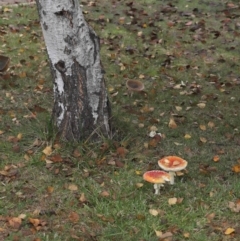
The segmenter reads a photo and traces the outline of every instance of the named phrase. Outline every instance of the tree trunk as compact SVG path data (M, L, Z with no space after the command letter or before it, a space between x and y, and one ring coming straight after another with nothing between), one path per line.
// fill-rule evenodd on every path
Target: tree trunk
M100 45L99 40L96 34L87 24L84 19L78 0L36 0L38 10L44 38L50 63L54 87L54 103L52 115L61 138L72 141L76 141L85 140L91 137L95 138L99 135L110 136L110 108L103 74L103 70L100 59Z

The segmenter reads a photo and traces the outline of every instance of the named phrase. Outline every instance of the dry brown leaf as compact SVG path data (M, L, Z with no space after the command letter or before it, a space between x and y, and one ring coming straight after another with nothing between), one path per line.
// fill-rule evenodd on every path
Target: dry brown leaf
M210 128L214 128L215 126L214 122L210 121L209 123L208 121L208 127Z
M143 187L144 184L142 183L136 183L136 187L139 188Z
M50 146L49 146L45 147L45 148L42 152L47 156L51 155L52 151L52 147Z
M155 233L157 237L161 237L163 233L162 232L162 231L155 230Z
M170 232L165 232L167 233L163 233L159 238L161 238L161 240L165 239L166 238L172 237L174 235Z
M207 141L208 140L204 137L200 137L200 141L203 143L206 143Z
M236 173L240 173L240 164L237 164L232 167L232 171Z
M118 147L116 152L118 152L116 153L120 156L118 157L124 158L126 155L128 151L126 151L128 150L123 147Z
M178 146L183 145L183 144L178 142L174 142L175 145Z
M186 238L189 238L190 237L190 233L189 232L185 232L184 234L183 232L183 236Z
M157 216L159 214L158 210L154 209L149 209L149 213L154 216Z
M79 215L75 212L71 212L68 217L69 219L72 223L77 223L79 220Z
M206 107L206 104L204 103L198 103L197 106L202 109Z
M211 214L207 214L206 217L209 223L212 222L213 218L214 220L215 214L216 213L209 213Z
M176 176L183 176L185 173L182 171L179 171L175 172Z
M25 214L21 214L17 217L21 219L22 219L22 220L26 218L27 215Z
M17 139L20 140L22 139L22 133L20 133L17 135Z
M204 131L207 129L206 126L207 125L200 125L199 128Z
M178 204L183 203L181 202L185 199L183 198L177 198L177 202Z
M177 127L177 125L174 119L175 118L170 118L170 120L168 124L168 127L172 129L176 129Z
M190 139L191 137L191 135L187 134L185 134L184 138L186 139Z
M123 168L125 164L121 161L120 160L116 160L115 163L116 167Z
M182 84L175 84L177 85L173 86L173 89L179 90L183 88Z
M47 189L47 191L50 195L54 190L54 188L52 186L48 186Z
M224 233L227 235L233 234L232 233L236 230L234 228L227 228Z
M185 23L185 26L190 26L194 23L192 21L188 21L190 22Z
M220 158L218 155L215 155L213 158L214 163L215 162L219 162Z
M175 106L175 107L177 111L181 111L182 109L182 107L180 106Z
M240 211L240 198L236 203L234 202L230 202L229 201L228 206L232 212L239 213Z
M22 219L18 217L12 217L14 218L9 218L8 221L9 226L10 226L15 229L19 229L22 223Z
M177 203L178 199L175 197L171 198L168 199L168 204L171 205L175 205Z
M27 161L31 160L30 159L29 155L25 154L23 158Z
M31 224L35 227L39 226L40 224L40 220L38 219L30 218L28 219Z
M57 162L62 162L63 160L60 154L56 154L54 155L49 158L52 162L56 163Z
M81 193L80 198L79 196L79 200L82 204L83 203L87 202L87 200L84 193Z
M69 184L68 187L69 190L73 191L77 191L78 190L78 186L74 184Z
M100 196L105 197L109 197L110 195L111 194L107 191L105 190L101 192L100 195Z
M80 151L76 148L73 152L73 156L76 158L81 157L81 155Z
M40 146L42 144L42 140L41 142L38 138L36 138L33 143L32 146L36 147L34 146Z

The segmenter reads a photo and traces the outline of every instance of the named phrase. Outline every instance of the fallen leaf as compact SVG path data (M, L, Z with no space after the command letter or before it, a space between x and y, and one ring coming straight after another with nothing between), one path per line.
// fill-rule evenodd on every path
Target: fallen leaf
M47 191L50 195L54 190L54 188L52 186L48 186L47 189Z
M182 107L180 106L175 106L175 107L177 111L181 111L182 109Z
M22 133L20 133L17 135L17 139L20 140L22 139Z
M206 104L204 103L198 103L197 106L202 109L206 107Z
M25 219L27 215L25 214L20 214L18 217L18 218L23 219Z
M206 217L209 223L211 223L215 216L215 213L209 213L211 214L207 214Z
M68 189L72 191L77 191L78 190L78 186L74 184L69 184Z
M165 240L165 239L173 236L174 235L170 232L165 232L167 233L163 233L160 237L159 235L160 240Z
M154 216L157 216L159 214L157 210L155 209L149 209L149 213Z
M171 198L168 199L168 204L171 205L175 205L177 203L178 199L175 197Z
M142 175L142 171L137 170L135 171L136 175Z
M190 26L194 23L192 21L188 21L190 22L185 23L185 26Z
M177 198L177 202L178 204L183 203L181 202L185 199L183 198Z
M124 158L126 155L128 151L126 151L128 150L123 147L118 147L116 152L117 152L118 155L122 158Z
M190 233L186 232L184 234L183 232L183 236L186 238L189 238L190 237Z
M210 128L214 128L215 126L214 122L210 121L209 123L208 121L208 127Z
M240 211L240 198L239 201L235 202L237 203L234 202L230 202L229 201L228 206L232 212L239 213Z
M175 142L173 143L177 146L184 145L182 143Z
M62 162L63 160L60 154L56 154L54 155L49 158L52 162L56 163L57 162Z
M81 193L80 198L79 196L79 200L82 204L83 203L87 202L87 200L84 193Z
M221 158L217 155L216 154L213 158L214 163L215 162L218 162L220 159Z
M76 158L81 157L81 155L80 151L76 148L73 152L73 156Z
M232 167L232 171L236 173L240 173L240 164L237 164Z
M207 129L205 125L200 125L199 128L204 131Z
M184 138L186 139L190 139L191 137L191 135L187 134L185 134Z
M75 212L71 212L68 217L69 219L72 223L77 223L79 220L79 215Z
M141 183L136 183L136 187L139 188L140 188L145 184Z
M170 120L168 124L168 127L172 129L176 129L177 127L177 125L174 119L172 118L170 118Z
M231 234L236 230L232 228L227 228L225 232L223 232L227 235Z
M120 160L116 160L115 163L116 167L123 168L125 164L121 161Z
M38 219L30 218L28 219L31 224L35 227L39 226L40 224L40 220Z
M50 146L49 146L45 147L45 148L42 152L47 156L51 155L52 151L52 147Z
M108 191L105 190L101 192L100 195L100 196L105 197L109 197L110 195Z
M200 141L203 143L206 143L207 141L208 140L204 137L200 137Z
M163 233L162 232L162 231L155 230L155 233L157 237L161 237Z
M22 219L18 217L12 217L14 218L9 218L8 221L9 226L10 226L15 229L18 230L20 227L22 223Z
M145 220L145 216L142 214L137 214L136 217L137 220L144 221Z

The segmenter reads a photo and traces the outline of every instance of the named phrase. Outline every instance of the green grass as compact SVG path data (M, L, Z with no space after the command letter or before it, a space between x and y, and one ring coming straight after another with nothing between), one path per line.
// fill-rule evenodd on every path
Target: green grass
M233 212L229 207L229 202L239 202L240 198L239 174L231 169L239 164L240 155L239 104L239 55L240 33L238 17L239 9L225 1L214 0L210 1L136 1L132 3L121 0L111 3L107 1L96 1L96 6L88 6L88 1L82 1L86 19L99 35L101 40L101 53L113 114L114 137L111 141L104 138L97 143L58 143L51 123L52 95L52 82L47 60L44 43L35 7L1 8L0 13L0 54L11 57L10 69L0 77L0 240L63 240L132 241L184 240L199 241L240 240L239 212ZM187 171L183 175L176 178L176 185L165 185L161 190L161 195L157 196L153 194L153 185L143 181L142 175L146 170L158 169L157 160L168 155L179 155L188 161ZM141 79L146 87L146 94L127 95L125 84L126 79ZM154 125L162 135L161 142L155 143L148 135ZM157 237L156 230L163 233L170 232L173 237L163 239ZM52 146L51 156L45 156L42 151L48 146ZM169 128L170 118L174 118L178 128ZM175 197L180 201L174 205L169 205L168 200ZM228 235L224 232L230 227L236 231ZM217 163L212 160L217 154L220 158ZM152 215L150 210L156 210L157 216ZM198 107L201 102L207 105L203 108ZM237 1L231 1L237 6Z

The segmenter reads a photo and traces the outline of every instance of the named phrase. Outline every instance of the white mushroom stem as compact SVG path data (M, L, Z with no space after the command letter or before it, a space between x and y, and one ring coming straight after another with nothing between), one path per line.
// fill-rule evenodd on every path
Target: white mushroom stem
M171 171L169 172L170 178L170 183L172 186L175 182L174 181L174 177L176 174L176 173Z
M163 184L156 183L155 185L154 183L155 195L159 195L160 193L160 189L162 185L163 187Z

